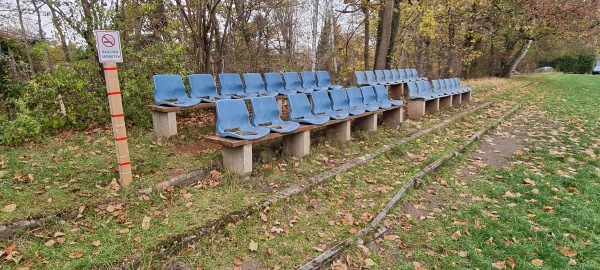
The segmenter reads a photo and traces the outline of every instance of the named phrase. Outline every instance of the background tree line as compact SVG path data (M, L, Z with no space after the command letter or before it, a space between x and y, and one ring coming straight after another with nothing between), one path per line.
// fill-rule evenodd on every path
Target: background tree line
M111 0L0 0L0 144L18 144L51 135L61 130L107 124L109 119L102 72L97 59L94 29L114 29L120 31L125 62L118 66L127 118L130 124L149 126L149 113L143 106L152 102L152 75L164 73L186 74L197 73L294 71L311 70L328 70L334 79L344 85L353 85L354 79L353 70L393 68L416 68L431 79L445 77L510 76L515 70L530 71L540 62L575 54L595 58L600 20L600 6L596 0L566 1L544 0L352 0L174 0Z

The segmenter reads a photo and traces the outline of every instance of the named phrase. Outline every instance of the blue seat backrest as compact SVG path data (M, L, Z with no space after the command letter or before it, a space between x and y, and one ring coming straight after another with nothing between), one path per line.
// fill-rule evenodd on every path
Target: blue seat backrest
M439 80L432 80L433 88L434 92L440 92L441 90L441 88Z
M444 79L444 83L445 82L447 88L449 88L449 90L454 90L455 88L450 79Z
M461 85L460 87L459 79L458 78L454 78L453 80L454 84L457 89L460 89Z
M154 89L154 98L155 102L156 102L184 97L187 97L185 86L182 78L180 75L172 74L166 74L162 75L153 75Z
M333 90L329 92L332 102L332 109L336 111L339 110L345 109L349 107L349 101L345 91L340 89L336 90Z
M412 71L412 69L405 69L407 76L408 79L414 80L417 78L414 75Z
M302 89L302 83L299 76L297 72L285 72L283 75L285 83L285 88L289 90L293 90Z
M370 84L377 84L377 78L375 74L372 70L367 70L369 71L365 71L365 74L367 79L367 83Z
M216 102L216 110L217 122L216 126L218 131L223 132L227 130L248 126L250 125L249 113L247 109L246 105L244 101L240 99L231 99L227 100L220 100Z
M399 74L401 79L404 80L408 80L407 73L406 75L406 70L402 69L398 69Z
M357 80L357 85L367 85L368 83L367 78L364 71L355 71L355 76Z
M217 95L216 82L215 84L214 77L210 74L192 74L188 76L188 80L190 85L190 96L193 98L211 97Z
M360 88L363 96L363 103L366 104L372 104L377 103L377 100L375 92L372 86L364 86Z
M396 81L400 81L402 80L399 73L397 69L393 69L389 72L391 72L393 80Z
M325 91L316 91L312 93L311 92L312 106L312 112L317 115L322 113L325 112L332 111L332 104L329 96L327 92Z
M392 70L383 70L385 77L386 82L392 82L396 81L393 77L393 75L391 71Z
M409 97L418 95L419 91L419 89L416 82L408 82L407 85L408 87Z
M245 73L243 75L245 87L245 91L248 93L263 93L266 91L265 88L265 84L262 77L259 73Z
M253 113L252 120L252 125L257 126L270 122L274 124L277 121L281 121L279 109L275 97L269 96L264 97L251 98L251 104Z
M316 71L316 75L317 81L319 87L327 87L331 86L331 80L329 75L327 71Z
M450 86L447 86L445 81L443 79L439 79L440 86L440 90L443 92L445 92L449 90L450 90Z
M381 84L385 84L387 82L383 70L375 70L376 79L377 83Z
M221 73L223 74L219 74L220 90L221 94L226 95L243 94L244 90L240 75L236 73Z
M280 73L276 72L273 72L269 73L265 73L264 75L266 83L266 87L267 91L274 91L279 92L284 89L284 84Z
M415 79L418 79L419 77L419 75L417 69L411 69L411 71Z
M424 81L417 81L417 85L419 94L423 95L427 95L430 94L430 87L428 82Z
M348 96L349 104L350 107L360 106L364 106L363 97L360 89L356 87L351 87L346 90Z
M316 81L313 72L309 72L306 71L302 72L301 73L302 83L302 87L306 89L311 88L316 88Z
M289 117L292 119L297 119L297 118L302 116L311 115L311 109L310 104L308 100L307 95L302 93L297 93L299 94L294 94L288 95L288 99L290 111L289 112Z
M374 87L376 96L376 99L378 102L383 101L389 100L387 90L385 86L381 85L378 85Z

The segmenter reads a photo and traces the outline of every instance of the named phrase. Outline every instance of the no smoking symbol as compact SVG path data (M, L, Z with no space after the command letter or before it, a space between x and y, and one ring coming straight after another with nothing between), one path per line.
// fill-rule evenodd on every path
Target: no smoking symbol
M108 34L104 34L101 39L104 46L109 47L109 48L114 46L115 44L115 39L112 35Z

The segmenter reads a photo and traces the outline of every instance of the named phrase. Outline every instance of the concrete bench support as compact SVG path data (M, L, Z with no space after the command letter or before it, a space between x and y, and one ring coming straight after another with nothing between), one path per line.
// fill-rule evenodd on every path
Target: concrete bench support
M426 101L422 100L411 100L409 101L408 102L408 109L407 113L409 118L416 119L423 117L425 115L425 111Z
M168 137L172 136L177 135L177 129L176 112L166 112L152 111L153 126L154 132L157 137Z
M399 100L400 99L405 95L404 90L404 85L406 84L397 84L395 85L391 85L389 86L388 95L391 99Z
M301 158L309 154L310 150L310 130L300 132L286 135L283 138L283 152L287 155L296 157Z
M223 165L226 169L234 172L242 176L249 176L252 172L252 144L248 144L237 147L233 147L223 146L222 149L223 161Z
M462 102L470 102L471 100L471 91L463 93L462 94L462 98L461 96Z
M351 121L346 121L335 124L334 124L328 127L328 136L339 142L345 142L351 140Z
M376 131L377 129L377 114L375 113L370 115L369 115L358 118L353 121L355 121L355 125L357 129L369 131Z
M395 109L389 110L383 112L383 123L393 129L399 129L404 117L404 109L401 107Z
M440 99L433 99L427 101L425 107L425 112L428 113L434 113L438 111L439 111L440 105Z
M457 106L461 104L462 102L462 94L457 94L452 96L452 106Z
M445 109L453 107L452 106L453 97L451 94L450 96L442 97L439 98L439 107L441 108L445 108Z

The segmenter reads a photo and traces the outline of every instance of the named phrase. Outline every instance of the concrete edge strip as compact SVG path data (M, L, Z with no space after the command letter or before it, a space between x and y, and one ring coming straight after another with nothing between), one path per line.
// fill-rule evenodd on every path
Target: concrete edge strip
M165 257L198 241L204 236L219 230L230 223L234 223L262 210L269 206L281 201L291 196L299 195L311 190L329 178L336 175L347 171L355 167L369 162L379 155L388 151L394 147L398 146L443 128L472 113L491 106L493 102L486 102L476 107L453 116L432 127L419 131L397 141L383 146L373 152L356 158L313 177L308 179L309 185L298 185L290 187L271 195L263 200L259 202L252 204L241 210L231 212L212 222L185 231L160 242L154 249L155 255L155 259ZM119 263L121 269L137 268L140 261L140 254L133 254Z
M429 173L434 171L441 166L448 160L456 156L485 134L496 127L508 117L515 113L522 105L522 103L516 105L506 113L496 120L489 126L480 130L473 135L453 152L449 152L412 176L404 185L390 200L383 209L373 220L369 226L359 231L353 236L341 241L315 258L309 261L299 268L301 270L307 270L318 269L325 264L330 262L346 248L356 242L360 243L364 240L360 238L376 230L381 231L377 227L380 223L398 203L408 190L417 186L422 182L421 178ZM372 238L380 237L376 235Z

